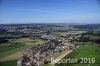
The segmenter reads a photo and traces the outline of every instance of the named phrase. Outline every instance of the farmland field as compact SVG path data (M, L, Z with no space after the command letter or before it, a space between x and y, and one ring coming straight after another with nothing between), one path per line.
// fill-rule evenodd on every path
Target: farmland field
M27 48L29 48L33 46L34 45L38 44L39 43L43 43L45 41L39 40L31 40L23 39L25 40L21 39L19 40L10 42L4 43L6 44L1 44L0 47L0 57L4 57L15 53L23 50ZM28 41L25 43L23 42ZM30 41L32 42L27 42ZM23 40L23 41L22 42L22 40ZM13 50L12 51L12 49L13 49Z
M89 39L92 40L96 40L100 39L100 36L93 36L91 35Z
M91 61L92 61L92 59L94 59L95 63L91 63L89 64L89 63L85 63L83 62L82 64L78 63L77 64L67 64L67 63L62 64L62 65L67 65L67 66L89 66L90 65L90 66L100 66L100 47L97 46L94 46L92 42L79 42L80 43L80 46L79 49L78 49L79 51L78 51L78 54L74 56L72 56L72 53L71 56L67 56L64 59L67 59L72 57L73 59L78 59L78 60L81 60L82 57L84 59L84 58L88 58L89 59L90 57ZM62 66L58 64L57 66ZM85 44L84 46L83 44ZM74 57L74 58L73 57Z
M7 51L0 53L0 57L3 57L14 54L14 53L24 50L24 49L32 47L34 45L30 45L26 46L28 45L20 47L19 47L12 50Z
M0 66L17 66L17 60L12 60L12 61L0 62Z
M87 58L92 58L90 59L95 58L95 64L90 64L92 66L95 66L100 65L100 56L99 58L100 54L100 48L99 47L91 46L80 46L79 51L80 49L80 53L73 59ZM74 64L69 66L88 66L89 64L83 64L85 63L81 64Z
M14 49L20 47L25 46L25 45L18 43L18 44L14 42L10 42L0 45L0 53Z

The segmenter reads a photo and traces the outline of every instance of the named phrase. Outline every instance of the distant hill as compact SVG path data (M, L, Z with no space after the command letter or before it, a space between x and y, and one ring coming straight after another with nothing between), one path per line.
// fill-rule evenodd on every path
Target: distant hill
M85 25L73 25L73 27L80 29L96 29L100 28L100 24L87 24Z

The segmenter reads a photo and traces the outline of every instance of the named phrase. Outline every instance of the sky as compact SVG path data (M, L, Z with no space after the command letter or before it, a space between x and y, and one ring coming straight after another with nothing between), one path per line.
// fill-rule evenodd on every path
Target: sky
M100 0L0 0L0 24L8 24L15 23L13 24L18 23L84 23L82 24L87 23L100 23Z

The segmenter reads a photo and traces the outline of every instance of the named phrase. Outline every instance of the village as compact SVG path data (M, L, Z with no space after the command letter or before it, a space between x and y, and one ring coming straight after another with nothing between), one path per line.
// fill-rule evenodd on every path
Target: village
M23 52L23 56L19 59L18 58L17 65L18 66L42 66L47 63L50 63L51 62L50 59L53 58L53 55L63 51L66 50L73 50L78 47L78 44L74 41L75 37L76 36L71 36L73 35L64 37L60 36L57 36L49 34L50 35L44 34L39 37L43 40L47 40L48 42L41 45L42 44L39 44L35 46L34 46L31 48L26 49L21 52Z

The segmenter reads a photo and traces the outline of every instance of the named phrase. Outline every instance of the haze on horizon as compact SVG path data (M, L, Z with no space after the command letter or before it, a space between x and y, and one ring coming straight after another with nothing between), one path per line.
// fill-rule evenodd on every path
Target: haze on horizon
M87 23L85 24L90 23L100 23L100 12L99 14L100 8L100 0L0 0L0 24L4 24L17 23L84 23L82 24Z

